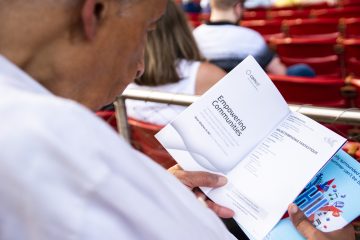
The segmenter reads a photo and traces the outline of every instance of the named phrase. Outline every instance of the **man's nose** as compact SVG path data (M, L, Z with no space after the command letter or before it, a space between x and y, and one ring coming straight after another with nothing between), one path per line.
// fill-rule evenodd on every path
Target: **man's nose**
M141 77L144 73L145 69L144 58L143 58L138 62L137 67L136 79Z

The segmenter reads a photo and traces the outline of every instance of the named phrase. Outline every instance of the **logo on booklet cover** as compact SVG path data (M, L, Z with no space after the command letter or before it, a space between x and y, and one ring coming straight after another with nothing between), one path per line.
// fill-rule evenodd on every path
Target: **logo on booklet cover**
M248 77L248 79L252 85L253 85L256 90L257 90L257 87L261 85L260 84L252 73L252 71L251 70L247 70L246 73L246 74Z

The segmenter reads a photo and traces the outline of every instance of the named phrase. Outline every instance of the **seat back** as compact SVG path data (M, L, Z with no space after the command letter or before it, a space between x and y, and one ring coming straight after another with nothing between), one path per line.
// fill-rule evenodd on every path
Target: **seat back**
M311 13L312 17L319 18L335 18L339 19L342 18L346 18L359 17L360 7L358 6L345 6L347 7L339 8L335 8L317 9L312 11Z
M282 20L274 19L276 20L254 20L242 21L240 24L241 26L250 28L258 32L268 41L272 38L277 37L277 38L285 36L284 35L281 28L282 24Z
M342 43L344 48L344 52L345 66L347 75L352 75L356 77L360 77L360 39L344 39Z
M300 77L277 75L269 74L269 76L283 96L288 103L297 104L308 104L317 106L332 107L343 108L347 108L351 106L349 100L342 96L341 91L342 87L346 85L343 79L330 79L319 77L312 78Z
M113 128L117 131L117 124L115 114L116 113L112 110L106 110L102 111L98 111L97 110L96 115L101 118L106 122Z
M268 12L268 18L271 19L277 19L281 20L288 19L307 18L309 18L311 11L312 10L306 9L302 10L294 9L290 9L288 10L284 10L272 11Z
M157 140L154 135L161 130L163 126L148 123L134 119L128 117L128 122L130 129L130 137L132 146L148 156L152 159L157 163L166 169L176 164L174 160L170 155Z
M358 0L340 0L339 3L340 5L344 7L353 6L360 6L360 1Z
M140 121L130 118L128 118L128 122L130 135L130 142L133 147L148 156L157 163L166 169L176 164L176 163L173 159L157 140L154 136L163 126L153 124ZM107 122L111 126L117 131L117 124L115 115L115 111L99 111L95 114Z
M313 78L295 77L279 75L273 75L269 74L269 76L288 103L304 105L310 105L326 107L345 108L349 108L351 104L349 99L342 95L342 88L346 85L342 79L330 79L317 77ZM343 136L348 136L349 133L353 126L340 124L328 123L322 123L327 127Z
M316 38L320 37L324 38L325 37L337 39L336 38L340 35L339 30L339 23L338 19L330 18L332 19L302 19L288 20L284 21L283 25L283 29L287 37L299 37Z
M243 13L243 19L246 20L264 19L268 18L267 17L267 9L265 8L259 8L255 9L245 10Z
M348 38L360 38L360 17L356 18L351 18L341 19L341 23L342 33L343 37Z
M342 50L341 45L337 44L336 39L330 38L286 38L284 39L272 39L271 42L272 47L275 49L281 60L285 65L289 66L298 63L304 63L310 65L315 71L318 76L335 77L343 77L344 73L342 71L343 67Z

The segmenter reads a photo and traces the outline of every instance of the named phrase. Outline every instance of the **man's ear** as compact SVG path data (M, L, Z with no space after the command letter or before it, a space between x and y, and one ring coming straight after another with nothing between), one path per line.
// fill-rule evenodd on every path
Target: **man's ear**
M102 1L94 0L85 0L83 5L82 8L81 13L84 30L86 38L90 39L91 40L95 37L97 29L102 13L103 9L104 11L104 6Z
M237 21L240 21L242 17L243 11L243 7L241 3L239 1L234 7L234 11L236 15L237 19Z

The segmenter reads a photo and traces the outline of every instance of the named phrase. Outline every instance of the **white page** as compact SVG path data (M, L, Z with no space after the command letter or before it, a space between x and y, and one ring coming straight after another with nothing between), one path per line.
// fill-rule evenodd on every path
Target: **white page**
M175 120L161 131L156 136L165 147L185 169L191 170L204 169L225 174L241 161L261 139L265 137L277 123L281 121L290 111L286 103L272 82L253 58L249 57L238 66L208 91L196 102L179 115ZM226 121L226 117L218 110L223 110L228 117L229 121L238 122L233 126Z
M298 113L290 113L287 118L274 129L271 134L264 139L260 144L231 171L227 175L230 183L224 188L212 191L207 195L217 202L236 210L235 220L252 235L254 239L263 239L266 235L280 219L286 210L289 203L291 203L309 181L337 150L344 143L345 139L305 116ZM224 190L226 193L224 198Z

